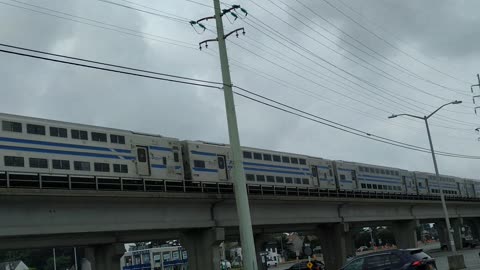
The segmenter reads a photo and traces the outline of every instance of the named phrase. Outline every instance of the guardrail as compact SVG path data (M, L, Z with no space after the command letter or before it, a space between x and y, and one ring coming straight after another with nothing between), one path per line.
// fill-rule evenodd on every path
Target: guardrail
M233 183L229 182L193 182L189 180L169 180L146 178L120 178L100 176L91 176L68 174L41 174L17 172L0 172L0 188L50 189L73 190L121 191L127 192L131 191L156 192L210 193L223 194L233 194ZM410 200L435 201L440 201L439 195L420 195L400 193L386 192L352 191L348 190L334 190L315 188L269 185L247 184L247 190L250 195L260 195L312 197L352 198ZM453 196L446 196L446 200L453 201L465 201L480 202L480 198L476 198Z

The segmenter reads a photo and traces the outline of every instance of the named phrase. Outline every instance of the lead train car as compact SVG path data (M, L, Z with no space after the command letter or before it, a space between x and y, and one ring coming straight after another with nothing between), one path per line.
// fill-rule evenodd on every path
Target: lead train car
M0 171L29 173L94 176L102 177L135 178L149 178L175 180L184 180L180 142L176 139L153 135L135 133L130 131L78 124L5 114L0 114L1 127L0 132Z

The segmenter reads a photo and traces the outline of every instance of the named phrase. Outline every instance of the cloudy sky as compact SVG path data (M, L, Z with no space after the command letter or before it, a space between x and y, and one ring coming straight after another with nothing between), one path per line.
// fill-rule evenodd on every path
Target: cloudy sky
M443 151L480 156L480 143L474 129L480 126L473 109L470 86L475 83L480 61L478 1L412 0L324 0L237 0L250 13L245 20L224 20L226 31L245 26L246 36L230 37L227 43L234 84L331 120L389 138L416 145L428 147L424 123L414 119L386 119L391 113L409 113L422 115L451 100L463 100L463 104L449 106L431 119L431 129L436 149ZM217 44L213 43L206 50L198 51L198 42L214 37L215 26L212 20L206 24L208 30L199 34L184 21L212 15L211 1L203 0L108 0L148 12L141 12L98 0L0 0L0 42L44 51L207 80L221 81ZM177 84L70 66L0 53L0 102L1 112L119 128L180 138L227 143L228 137L222 91L213 89ZM236 97L236 105L242 145L305 154L327 158L354 161L434 172L430 155L399 148L358 137ZM439 157L440 173L479 178L480 160L474 160ZM235 3L229 0L224 5Z

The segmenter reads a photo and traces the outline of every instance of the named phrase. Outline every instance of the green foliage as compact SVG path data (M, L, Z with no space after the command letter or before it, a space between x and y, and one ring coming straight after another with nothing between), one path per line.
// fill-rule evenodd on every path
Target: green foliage
M57 257L56 258L56 268L60 270L68 269L72 265L71 262L71 258L67 256L59 256ZM51 258L48 258L43 270L54 270L54 262L53 257L49 257Z

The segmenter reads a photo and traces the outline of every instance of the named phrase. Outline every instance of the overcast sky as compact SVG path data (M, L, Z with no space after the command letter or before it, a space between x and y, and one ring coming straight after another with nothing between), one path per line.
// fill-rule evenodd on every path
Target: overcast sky
M245 26L247 35L237 38L232 35L227 42L233 83L248 89L337 122L407 143L428 147L424 122L413 119L386 119L392 113L424 114L451 100L463 100L463 104L449 106L431 119L431 130L436 150L480 156L480 143L474 130L479 122L473 108L470 85L475 83L480 61L480 21L478 1L400 0L328 0L333 7L323 0L270 0L255 1L239 0L239 4L250 12L246 20L224 21L226 31ZM139 131L186 139L229 143L222 91L218 90L151 80L9 55L0 54L0 107L2 112ZM45 51L207 80L221 81L217 44L213 43L205 50L198 50L198 42L214 37L214 23L210 20L206 25L209 30L199 35L188 24L95 0L0 0L0 42ZM430 155L386 145L348 134L236 97L236 106L242 145L330 158L434 172ZM110 0L147 11L190 20L212 15L212 1L196 0L205 6L182 0ZM480 160L472 160L438 157L440 173L477 178L480 172ZM297 44L290 44L284 39L289 39Z

